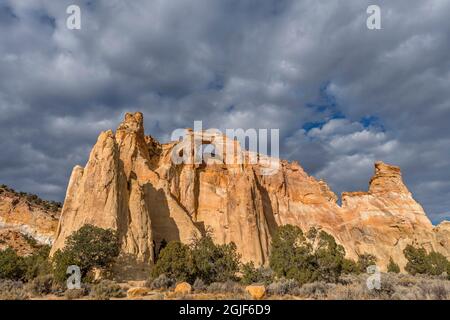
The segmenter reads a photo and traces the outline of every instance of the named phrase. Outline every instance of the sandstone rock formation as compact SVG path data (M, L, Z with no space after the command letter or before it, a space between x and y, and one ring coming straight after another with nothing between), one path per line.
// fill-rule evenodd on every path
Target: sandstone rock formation
M0 230L10 230L16 233L18 232L34 238L38 243L45 244L52 244L54 237L60 214L59 209L54 208L50 209L46 208L42 205L36 204L28 200L27 195L18 193L4 186L0 188Z
M186 282L182 282L178 284L177 284L174 290L174 293L184 295L191 294L192 290L192 286L188 283Z
M211 131L195 132L188 130L180 141L161 144L152 137L144 135L142 113L127 114L115 133L109 131L101 133L85 168L75 167L71 177L52 253L63 247L66 237L86 223L117 230L122 241L122 251L142 262L152 262L161 242L173 240L189 242L192 236L210 230L217 243L235 242L243 261L253 261L257 264L266 264L268 260L271 237L279 225L294 224L306 230L314 226L331 233L345 248L348 256L355 259L360 254L371 253L377 256L381 266L385 267L391 255L402 267L405 263L402 251L407 244L412 243L450 255L448 223L434 228L421 207L414 199L403 182L399 168L378 161L367 192L343 193L341 207L337 202L338 198L325 183L306 174L299 164L282 161L270 176L267 172L278 159L273 159L242 150L236 140ZM208 157L197 158L203 148L209 148ZM249 159L259 159L257 164Z
M265 287L261 285L250 285L245 288L246 291L250 296L253 300L260 300L264 298L266 291Z
M122 243L123 253L135 256L138 261L145 262L153 262L155 246L163 240L179 240L187 242L194 233L199 231L191 217L171 194L167 182L159 177L158 173L152 169L148 141L144 135L143 120L142 113L126 114L125 121L120 125L115 134L111 131L103 132L99 137L97 142L92 151L88 162L85 168L75 167L71 176L63 209L54 244L52 248L52 253L64 246L65 238L85 224L91 224L104 228L111 228L117 231Z

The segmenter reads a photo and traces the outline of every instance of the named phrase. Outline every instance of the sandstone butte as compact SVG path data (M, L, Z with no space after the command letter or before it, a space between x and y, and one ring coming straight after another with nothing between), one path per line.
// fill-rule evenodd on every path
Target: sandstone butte
M298 163L281 160L280 168L274 175L263 175L264 164L227 164L217 159L199 164L174 164L171 160L172 151L179 152L178 148L189 138L197 139L199 135L188 129L185 140L161 144L153 138L144 134L143 117L141 113L128 114L115 132L107 131L100 134L85 167L76 166L73 170L51 253L64 247L65 240L70 234L86 224L117 230L121 242L123 254L143 263L152 263L162 241L177 240L188 243L194 235L210 230L217 243L235 242L244 262L253 261L259 265L268 263L271 237L279 225L288 224L297 225L305 231L314 226L332 234L346 249L347 257L355 259L361 254L368 253L377 256L379 265L384 271L391 256L402 268L406 263L402 250L409 243L450 256L450 222L444 222L434 228L420 204L415 201L402 180L401 172L398 167L378 162L367 192L348 192L342 194L342 206L337 203L337 197L324 181L317 180L306 173ZM216 145L221 144L234 147L238 155L248 158L250 153L241 149L237 141L229 139L221 135L203 132L200 143Z

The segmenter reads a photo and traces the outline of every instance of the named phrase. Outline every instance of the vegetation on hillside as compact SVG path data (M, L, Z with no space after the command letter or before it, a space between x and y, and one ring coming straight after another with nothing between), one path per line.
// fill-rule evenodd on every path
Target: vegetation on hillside
M51 271L51 266L48 257L50 246L43 246L33 254L25 257L19 256L12 248L8 248L0 252L0 279L20 280L25 281L30 281L39 276L47 274Z
M416 248L409 244L404 250L404 255L408 261L405 267L405 270L412 275L420 274L433 275L435 276L440 275L446 272L450 280L450 263L445 256L439 253L433 251L429 253L423 248Z
M19 197L23 199L29 203L31 205L33 205L41 207L45 210L51 212L56 212L60 211L62 207L62 203L61 202L51 201L44 200L34 194L23 192L17 192L13 189L9 187L6 185L2 184L1 186L0 184L0 195L8 193L14 196Z
M391 256L389 262L389 263L387 267L387 271L393 273L400 273L400 268L398 264L396 264L392 258Z

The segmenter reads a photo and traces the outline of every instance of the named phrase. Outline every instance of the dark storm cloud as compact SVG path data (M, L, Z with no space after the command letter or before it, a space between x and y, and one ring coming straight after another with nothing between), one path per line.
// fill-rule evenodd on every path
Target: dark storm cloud
M194 120L203 120L204 127L233 128L280 128L282 157L299 160L308 172L329 181L336 192L366 189L376 159L390 162L401 166L410 189L435 222L450 216L450 130L447 123L450 118L450 41L449 1L444 0L418 1L377 1L382 10L382 31L369 31L365 24L368 1L279 1L142 0L66 1L42 0L15 1L7 0L0 6L0 181L19 189L62 200L71 168L76 164L83 164L100 130L115 128L125 111L144 111L147 132L166 141L174 128L192 127ZM68 30L65 25L67 5L76 3L82 8L82 30Z

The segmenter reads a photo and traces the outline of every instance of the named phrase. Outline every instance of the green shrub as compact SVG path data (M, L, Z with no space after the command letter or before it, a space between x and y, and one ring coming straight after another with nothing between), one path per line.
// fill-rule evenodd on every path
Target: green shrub
M32 248L36 248L39 247L39 246L36 239L29 235L25 234L23 234L24 239Z
M186 281L190 280L193 272L190 249L187 245L174 241L170 241L166 247L161 250L159 257L152 271L152 276L155 278L163 274L169 278L173 278L179 281Z
M343 265L345 254L345 250L343 246L337 244L334 237L323 231L320 231L318 238L318 243L314 253L317 262L318 280L328 282L337 282L341 274L343 269Z
M447 265L447 272L446 270L447 273L447 277L449 281L450 279L450 261Z
M159 257L151 273L151 277L155 278L163 274L178 281L186 281L192 283L197 278L201 279L206 283L226 281L230 279L235 279L235 275L239 270L239 256L236 251L236 247L234 243L220 245L216 245L209 234L201 237L195 237L190 246L174 241L170 242L166 247L161 250Z
M345 257L345 251L343 247L337 244L334 238L326 232L311 228L305 237L301 229L296 226L289 225L285 225L278 228L272 240L270 260L270 266L277 276L281 278L295 279L301 284L316 281L320 281L337 282L344 269Z
M301 283L305 283L312 280L315 276L316 265L314 265L314 258L312 254L312 246L308 243L302 231L299 227L290 225L285 225L278 228L272 240L270 260L270 266L276 275L280 278L284 278L295 279Z
M391 256L389 262L389 263L387 267L387 271L393 273L400 273L400 268L398 264L396 264L392 258Z
M376 265L377 258L373 255L369 254L363 254L358 257L358 263L357 261L358 268L360 273L366 273L369 266Z
M0 252L0 279L20 280L24 279L26 274L26 267L25 258L18 256L16 252L12 248L8 248Z
M404 252L405 257L408 261L404 269L409 273L413 275L418 274L427 274L427 271L430 269L428 257L426 250L423 248L416 248L411 245L407 245L403 252Z
M79 267L84 281L88 281L87 274L95 268L106 269L110 268L113 263L120 252L120 244L116 232L110 229L104 229L89 225L85 225L67 238L65 248L56 252L53 258L53 272L56 281L63 281L68 278L66 272L68 266L75 265Z
M429 253L427 259L428 259L429 269L427 273L430 275L441 275L445 272L447 272L447 267L448 269L449 262L445 256L439 253L433 251Z
M50 246L46 245L39 248L38 251L29 256L24 258L26 269L25 280L30 281L39 276L44 276L52 273L52 267L49 258Z
M206 283L219 282L224 282L230 280L234 280L236 277L236 273L239 271L240 257L237 253L236 245L233 243L218 245L215 244L210 234L207 234L201 237L195 237L190 247L192 260L193 272L191 279L200 278Z
M77 265L77 261L75 255L70 251L65 250L61 251L62 250L57 250L53 256L53 275L56 282L62 283L68 279L67 271L68 267L72 265Z
M419 274L423 274L435 276L445 274L450 275L450 263L446 257L439 253L433 251L429 253L423 248L416 248L409 244L404 250L405 257L408 261L405 270L409 273L413 275Z
M359 274L360 272L360 270L358 264L354 261L353 260L344 258L342 262L342 273L345 274Z
M406 265L405 270L409 273L413 275L418 274L427 274L430 269L430 266L427 251L423 248L416 248L411 245L407 245L403 252L404 252L405 257L408 261Z
M67 238L66 245L66 250L74 253L79 266L83 272L87 272L95 267L102 268L110 266L119 254L120 250L119 241L115 231L108 229L104 229L89 225L85 225Z
M39 276L47 275L51 273L51 265L48 259L48 256L50 248L49 246L43 246L30 256L23 257L19 256L12 248L8 248L0 252L0 278L6 279L30 281Z
M242 275L241 280L242 284L248 285L253 283L257 283L259 279L258 271L255 267L253 262L248 262L250 263L243 264L241 270Z
M254 283L269 284L273 281L274 277L272 270L268 268L260 267L256 268L253 262L248 262L250 263L243 264L241 268L241 274L242 272L241 281L243 284L248 285Z
M411 245L407 245L403 252L404 252L405 257L408 261L404 269L409 273L413 275L418 274L426 274L430 268L427 252L424 248L416 248Z

